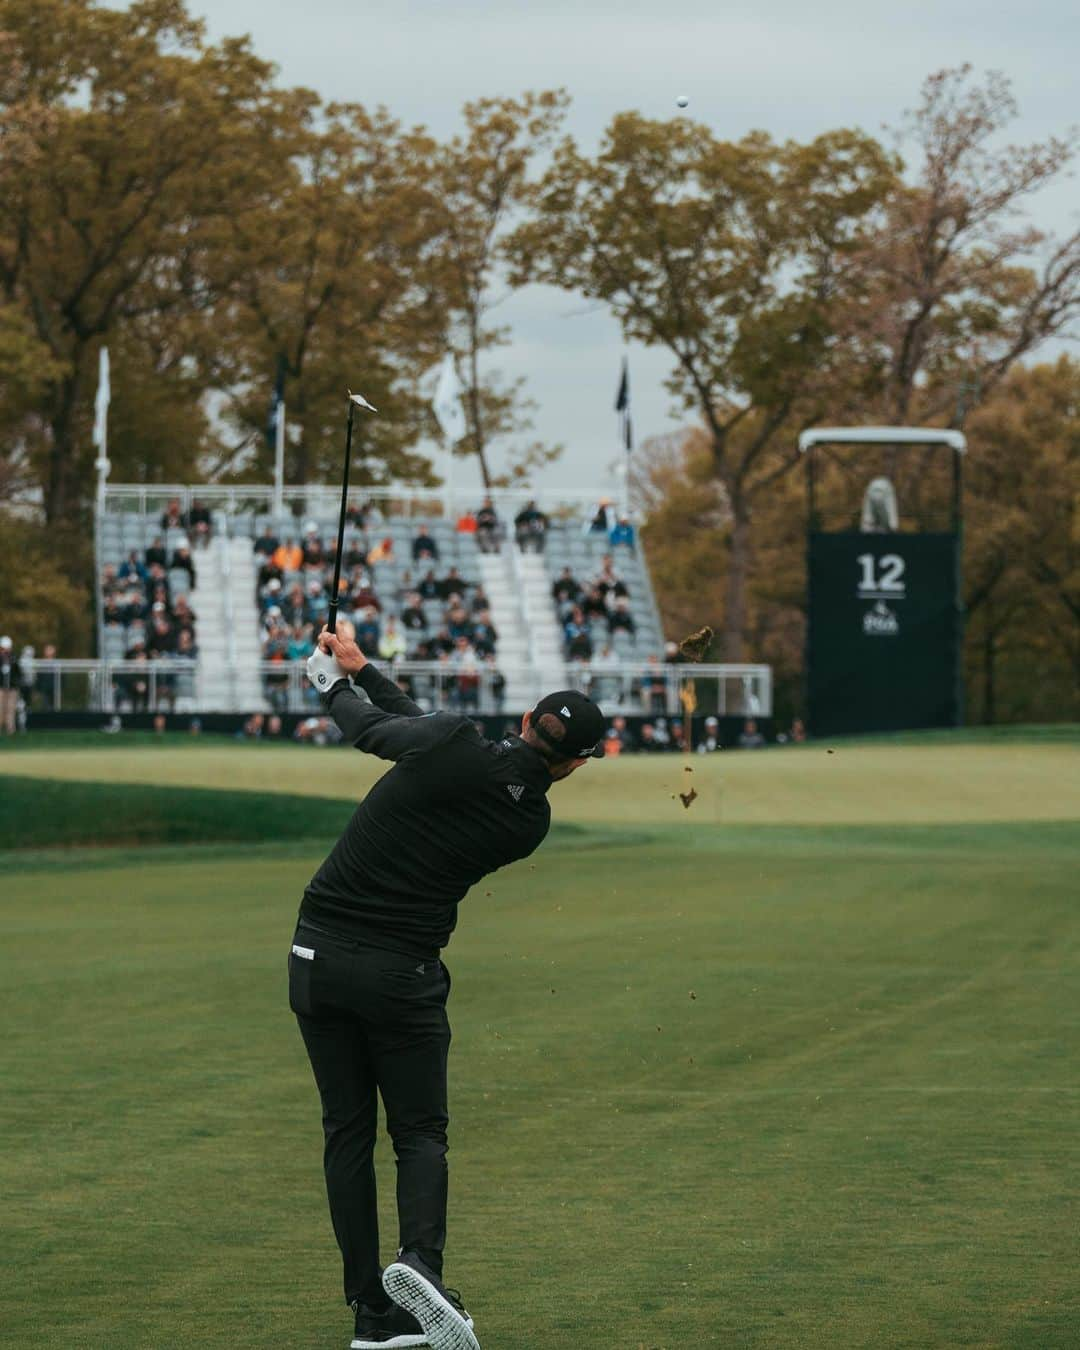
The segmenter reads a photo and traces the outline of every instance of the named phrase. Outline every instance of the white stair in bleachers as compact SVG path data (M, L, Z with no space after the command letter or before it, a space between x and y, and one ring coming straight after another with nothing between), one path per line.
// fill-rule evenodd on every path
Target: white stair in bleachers
M536 666L534 679L539 687L536 697L567 686L567 681L563 651L563 635L557 620L551 593L551 581L548 576L543 555L531 552L519 552L518 556L523 596L523 610L527 616L532 635Z
M220 535L196 555L197 584L189 599L197 618L198 661L196 687L196 707L202 711L240 709L254 711L267 709L258 667L262 655L255 601L256 570L251 539ZM229 628L231 610L231 644Z
M531 707L533 703L529 637L518 595L515 590L513 575L507 566L508 559L505 553L499 554L477 553L477 559L481 581L490 600L492 618L498 635L497 648L497 664L506 679L504 698L505 706L509 712L516 713ZM504 550L511 546L503 544Z

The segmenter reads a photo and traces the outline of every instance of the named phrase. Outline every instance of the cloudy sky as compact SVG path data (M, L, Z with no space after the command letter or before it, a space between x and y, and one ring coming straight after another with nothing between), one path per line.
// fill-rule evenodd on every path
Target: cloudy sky
M250 32L260 55L277 63L283 81L312 87L326 98L385 104L405 124L422 123L443 136L456 130L459 108L466 99L562 86L574 99L567 128L582 144L594 148L614 112L635 108L654 118L676 116L676 95L690 96L690 113L727 139L761 127L776 137L806 139L832 127L856 125L875 132L915 103L922 78L942 66L971 62L977 70L1002 69L1012 80L1021 111L1009 140L1017 143L1060 133L1079 120L1076 7L1067 0L1031 0L1023 6L972 0L908 0L902 5L875 0L757 0L660 0L310 0L288 5L258 0L188 0L192 11L204 14L212 37ZM539 407L537 434L566 445L566 454L541 480L549 487L614 484L606 475L616 456L617 430L612 406L623 347L617 326L602 312L584 313L580 299L537 286L508 299L496 316L513 327L514 343L496 358L507 375L525 374ZM630 351L635 422L639 438L675 427L661 382L669 366L661 352ZM1059 184L1031 203L1035 223L1060 233L1074 227L1078 212L1075 182Z

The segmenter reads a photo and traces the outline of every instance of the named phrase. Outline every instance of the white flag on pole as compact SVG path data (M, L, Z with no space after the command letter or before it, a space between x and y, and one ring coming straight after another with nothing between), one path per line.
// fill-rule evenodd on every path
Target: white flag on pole
M448 352L443 359L433 402L433 408L443 434L449 444L453 444L466 434L467 426L465 414L460 399L462 387L457 374L453 354Z
M95 416L92 443L97 448L104 449L107 441L107 415L111 396L109 355L107 346L102 346L99 353L99 376L95 404Z

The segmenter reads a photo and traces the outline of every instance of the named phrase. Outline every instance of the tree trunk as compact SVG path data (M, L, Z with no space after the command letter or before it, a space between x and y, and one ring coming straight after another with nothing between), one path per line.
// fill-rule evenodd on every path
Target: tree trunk
M479 314L471 311L469 321L469 379L468 398L473 435L474 449L479 461L485 491L490 491L492 484L491 475L486 456L486 448L480 399L479 374Z
M747 622L747 592L750 562L750 525L748 508L740 496L735 492L731 493L732 524L730 540L728 572L725 591L725 609L721 641L721 658L727 662L739 662L743 660L744 644Z
M76 354L71 372L63 379L58 388L52 416L50 420L51 446L49 454L48 473L44 503L46 520L49 525L70 522L72 514L81 505L77 500L77 485L75 481L75 462L78 450L75 440L75 419L79 382L79 360Z

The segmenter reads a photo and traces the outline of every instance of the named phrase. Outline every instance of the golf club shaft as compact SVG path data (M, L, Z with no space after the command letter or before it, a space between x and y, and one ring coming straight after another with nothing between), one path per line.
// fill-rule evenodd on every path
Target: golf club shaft
M327 626L328 630L331 634L336 633L336 623L339 595L347 501L355 404L350 399L348 415L343 477L334 571Z

